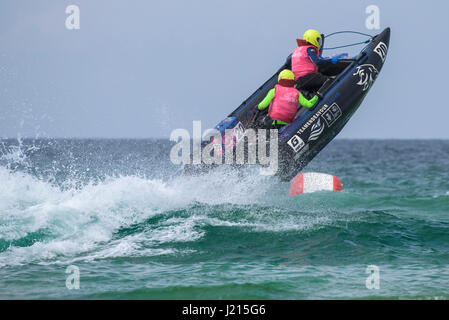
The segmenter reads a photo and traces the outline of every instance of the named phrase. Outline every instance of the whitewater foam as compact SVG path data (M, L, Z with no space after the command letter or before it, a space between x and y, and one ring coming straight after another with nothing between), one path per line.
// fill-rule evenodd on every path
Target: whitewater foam
M114 234L122 228L141 223L153 216L188 207L197 203L208 205L217 205L226 203L247 204L255 201L256 197L246 197L249 192L260 196L267 190L269 183L260 183L262 178L255 178L248 174L246 179L235 174L219 172L199 177L179 177L166 182L134 176L110 178L98 183L89 183L79 188L64 189L25 173L0 167L0 241L9 242L9 247L0 254L0 266L11 265L34 262L45 263L84 254L87 259L116 256L142 254L141 250L147 254L165 254L173 251L148 248L141 244L157 244L169 242L195 241L203 236L205 232L195 229L198 222L196 218L169 219L147 232L113 241ZM30 233L43 232L45 237L25 246L17 244L17 240L21 240ZM226 178L227 184L220 184Z
M30 263L48 264L82 260L107 259L113 257L148 256L180 253L174 248L158 248L160 244L198 241L205 236L204 226L226 226L249 229L256 232L279 232L292 230L301 231L319 228L332 222L334 218L330 216L299 215L286 209L281 203L291 204L292 200L286 196L288 185L279 184L275 177L259 176L257 167L237 171L224 167L204 175L196 176L178 176L165 181L136 175L109 177L100 180L79 182L67 181L57 184L52 176L43 178L8 167L0 166L0 246L0 266L15 265ZM20 146L17 150L12 150L1 159L11 162L27 163ZM143 226L138 233L121 235L121 231L136 225ZM234 207L243 208L243 215L237 216L232 212ZM175 215L177 211L184 212L181 216ZM149 221L159 215L163 218ZM300 206L300 202L295 204L295 210ZM216 212L221 212L221 216L216 216ZM265 211L264 204L270 208Z

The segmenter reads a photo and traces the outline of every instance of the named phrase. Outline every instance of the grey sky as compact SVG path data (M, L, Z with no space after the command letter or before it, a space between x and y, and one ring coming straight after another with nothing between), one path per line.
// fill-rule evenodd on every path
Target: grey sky
M449 29L449 1L297 1L246 1L240 0L210 1L76 0L5 0L0 2L0 137L34 136L62 137L167 137L174 128L185 128L191 131L192 120L202 120L204 127L212 127L233 110L277 69L295 46L295 39L311 26L325 33L342 30L357 30L363 32L376 33L365 28L365 7L375 3L380 8L381 28L391 26L392 32L388 60L377 81L358 111L338 137L343 138L449 138L449 111L446 100L448 65L435 63L425 57L444 59L449 47L446 34ZM81 30L65 29L65 8L72 3L81 9ZM343 37L329 40L330 45L364 39Z

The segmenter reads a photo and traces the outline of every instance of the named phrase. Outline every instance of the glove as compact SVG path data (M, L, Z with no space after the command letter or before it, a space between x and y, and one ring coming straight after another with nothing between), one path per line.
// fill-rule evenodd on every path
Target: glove
M334 64L338 63L339 59L335 57L334 56L331 60L332 64L336 65Z

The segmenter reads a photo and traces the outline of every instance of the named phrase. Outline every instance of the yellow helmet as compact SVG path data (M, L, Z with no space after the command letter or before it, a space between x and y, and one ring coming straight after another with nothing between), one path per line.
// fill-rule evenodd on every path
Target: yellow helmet
M310 29L306 31L303 36L303 40L304 40L311 44L315 46L319 49L321 48L322 39L321 35L318 31L313 29Z
M283 79L290 80L295 80L295 77L292 71L287 69L285 69L281 71L278 77L278 82Z

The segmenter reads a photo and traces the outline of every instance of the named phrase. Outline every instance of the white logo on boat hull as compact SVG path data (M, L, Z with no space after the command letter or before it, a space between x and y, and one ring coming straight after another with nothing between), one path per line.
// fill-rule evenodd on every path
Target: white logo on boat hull
M374 50L381 58L382 60L382 62L384 62L386 58L388 50L388 48L386 44L382 42L380 42L376 47Z
M311 134L309 137L308 141L312 141L317 140L323 131L324 129L324 125L321 124L321 122L320 117L317 122L313 125L311 130Z
M293 152L297 152L302 149L305 145L304 141L297 135L295 135L288 141L288 145L295 151Z
M363 87L363 91L365 91L369 89L375 80L379 72L378 71L373 65L369 64L363 64L365 65L358 66L356 70L352 75L357 76L361 77L357 84Z

